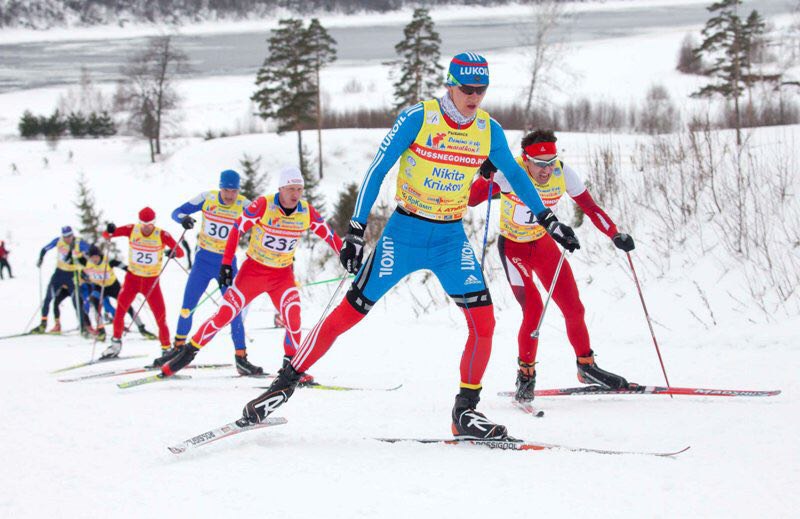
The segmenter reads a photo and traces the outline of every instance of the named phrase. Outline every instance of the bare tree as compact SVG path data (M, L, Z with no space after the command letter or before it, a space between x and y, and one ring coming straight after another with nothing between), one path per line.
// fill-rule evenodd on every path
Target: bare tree
M134 55L122 69L123 78L118 85L115 100L118 108L128 111L130 127L146 138L150 144L151 161L155 162L155 156L161 153L161 137L164 126L173 116L179 105L180 97L174 89L173 83L175 76L188 70L188 56L173 44L171 35L152 38L145 50Z
M529 61L527 86L525 94L525 112L527 119L527 128L532 128L536 126L533 116L533 104L541 88L550 84L549 76L556 68L556 60L561 54L565 42L564 33L562 27L566 17L564 4L551 0L534 3L531 9L531 14L523 30L523 44L527 51Z

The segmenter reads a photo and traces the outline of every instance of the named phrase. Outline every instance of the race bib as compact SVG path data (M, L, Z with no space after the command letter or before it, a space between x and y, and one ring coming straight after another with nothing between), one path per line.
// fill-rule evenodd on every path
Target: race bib
M529 226L537 225L538 223L534 215L530 209L526 206L521 204L515 204L513 213L512 218L513 222L518 225Z
M204 233L208 236L215 239L226 240L228 237L232 228L232 224L228 224L216 222L206 219L205 222Z
M281 253L286 252L290 252L294 250L299 240L295 238L278 237L265 233L262 242L263 247L272 251Z
M140 265L147 266L155 264L157 262L158 254L157 252L133 251L132 258L132 262Z

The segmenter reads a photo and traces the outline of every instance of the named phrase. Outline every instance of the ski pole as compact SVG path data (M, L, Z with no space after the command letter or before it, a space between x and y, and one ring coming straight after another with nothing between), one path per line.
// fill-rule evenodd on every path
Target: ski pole
M342 278L342 277L333 278L325 280L302 284L301 287L305 287L323 284L329 283L337 281L341 281L343 279L351 279L355 277L354 275L349 275Z
M105 261L103 275L103 284L101 287L99 302L97 310L98 314L98 328L104 328L103 312L104 292L106 286L109 261L108 253L110 246L110 235L105 241L103 254ZM98 335L95 334L92 346L92 351L90 361L94 360L95 351ZM91 293L90 295L90 302L91 300Z
M564 261L567 253L567 249L563 249L563 251L556 269L554 278L549 289L537 327L535 331L531 333L531 339L538 339L548 305L551 298Z
M660 364L668 389L671 387L667 375L659 347L656 338L649 313L647 309L639 281L635 271L631 256L629 252L626 252L627 257L642 305L657 354Z
M144 306L148 301L149 297L157 285L159 284L160 278L166 267L175 256L175 252L184 236L187 231L185 228L176 243L176 248L172 249L171 253L159 272L150 288L145 296L144 300L136 311L133 316L131 325L130 325L124 329L123 333L127 333L132 325L136 320L137 317Z
M193 315L193 314L202 304L208 300L208 299L213 298L213 296L218 290L219 292L219 288L214 289L211 293L206 293L204 298L199 301L195 306L189 313L187 317ZM215 299L211 299L216 303L218 307L220 305L219 304Z
M481 269L484 273L484 264L487 246L490 217L492 195L494 182L493 181L493 174L489 179L489 184L487 204L487 212L486 216L485 229L483 241L483 248L481 258Z

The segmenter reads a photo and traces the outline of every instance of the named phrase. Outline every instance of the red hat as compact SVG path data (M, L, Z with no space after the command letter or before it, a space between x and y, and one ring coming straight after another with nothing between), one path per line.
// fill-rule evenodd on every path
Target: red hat
M149 207L145 207L140 211L138 215L139 217L140 223L144 224L153 223L156 217L154 210Z

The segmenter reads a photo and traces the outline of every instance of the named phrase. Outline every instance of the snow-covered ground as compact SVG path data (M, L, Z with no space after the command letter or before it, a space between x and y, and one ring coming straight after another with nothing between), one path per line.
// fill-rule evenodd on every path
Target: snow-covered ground
M245 515L276 517L443 517L460 514L507 517L605 515L624 517L795 517L798 509L800 404L796 344L800 336L800 316L782 311L769 316L748 302L743 267L713 246L714 228L697 230L667 258L658 256L663 247L652 213L632 207L629 212L608 207L611 217L638 240L634 258L672 385L735 389L782 389L781 395L767 399L633 397L545 398L535 401L547 414L535 420L515 410L495 392L512 388L516 365L516 336L521 314L501 272L495 249L488 252L488 270L497 318L493 355L486 374L481 409L520 438L575 446L635 450L670 450L691 445L691 450L673 459L560 452L503 452L461 447L382 444L367 438L392 436L448 437L450 408L458 385L458 362L466 335L461 312L445 301L437 284L423 285L421 273L383 299L361 324L346 334L311 371L320 382L374 388L404 385L394 392L344 392L300 390L280 412L290 423L271 430L248 433L176 458L165 447L233 419L266 381L230 377L234 370L190 373L193 378L126 390L116 389L117 378L64 384L50 371L88 359L93 345L71 333L61 337L27 337L0 341L0 461L0 517L131 517L156 513L180 516ZM205 141L192 135L254 127L249 106L253 77L221 77L180 82L186 113L158 164L149 164L146 143L126 136L103 140L20 141L15 126L23 109L49 114L64 89L43 89L0 95L0 183L3 191L0 236L10 249L15 279L0 281L0 335L19 333L38 309L40 280L46 283L55 261L50 251L41 272L34 267L39 251L66 224L76 225L77 178L83 173L105 217L120 224L131 222L144 204L156 209L159 224L178 236L181 229L167 218L173 207L216 184L219 170L237 166L244 154L262 157L262 167L269 172L295 160L295 136L258 133ZM663 378L635 288L623 256L588 221L577 231L583 247L571 257L599 364L642 384L662 384ZM561 96L584 94L627 102L642 99L650 83L664 83L679 102L698 85L673 71L676 53L685 32L675 30L570 48L563 65L573 73ZM380 130L325 131L325 178L320 185L331 207L344 183L360 181L384 133ZM392 92L384 66L350 64L325 70L326 102L348 107L388 104ZM576 386L574 359L557 306L549 307L538 357L538 388ZM642 137L560 133L558 146L568 162L585 173L599 144L620 148L622 181L638 178L629 156ZM254 303L247 319L250 359L274 373L282 355L280 331L259 328L272 324L271 304L263 297ZM489 53L493 84L486 103L507 103L518 95L517 56ZM775 148L796 149L800 126L753 131L754 148L776 158ZM162 277L170 327L173 333L186 275L172 264ZM302 288L304 326L311 327L333 295L333 284ZM232 362L231 339L224 331L199 355L197 362ZM298 277L304 283L342 274L335 262L310 274L307 249L298 251ZM159 345L131 335L123 353L156 356ZM69 303L62 305L65 329L76 325ZM215 309L210 302L197 310L196 325ZM429 289L440 302L425 310L414 300L430 301ZM141 366L145 359L116 362L119 368ZM386 179L381 197L389 200L394 183ZM509 131L509 141L515 150L522 134ZM479 225L483 221L485 205L472 212ZM344 87L356 79L363 87L359 93ZM78 374L105 371L109 365L72 372ZM764 239L781 240L780 231Z

